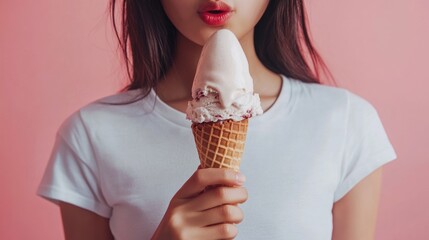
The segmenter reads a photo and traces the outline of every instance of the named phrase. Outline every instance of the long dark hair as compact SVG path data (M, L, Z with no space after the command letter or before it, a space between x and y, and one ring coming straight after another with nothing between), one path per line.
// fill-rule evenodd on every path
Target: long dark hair
M141 89L143 98L148 94L151 88L155 87L171 66L174 52L177 31L166 15L159 0L122 0L121 13L121 32L118 28L115 17L117 0L111 0L110 7L113 25L125 62L130 82L123 90ZM334 82L332 75L321 57L313 46L307 28L307 18L303 0L271 0L263 16L256 26L254 35L256 52L262 63L272 71L308 83L321 83L319 68L329 75ZM314 70L312 70L305 59L305 50L309 54Z

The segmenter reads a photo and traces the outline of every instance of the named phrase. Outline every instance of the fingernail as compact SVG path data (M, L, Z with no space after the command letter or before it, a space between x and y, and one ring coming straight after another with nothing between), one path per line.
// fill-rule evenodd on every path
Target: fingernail
M238 184L242 184L244 183L246 179L244 175L239 172L236 174L236 181Z

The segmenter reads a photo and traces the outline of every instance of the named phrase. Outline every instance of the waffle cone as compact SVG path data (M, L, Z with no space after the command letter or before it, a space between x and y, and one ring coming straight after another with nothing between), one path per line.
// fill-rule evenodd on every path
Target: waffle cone
M192 123L192 129L196 145L200 160L200 166L203 168L230 168L238 171L240 166L241 158L244 151L248 125L248 119L238 121L228 120L219 122L197 123Z

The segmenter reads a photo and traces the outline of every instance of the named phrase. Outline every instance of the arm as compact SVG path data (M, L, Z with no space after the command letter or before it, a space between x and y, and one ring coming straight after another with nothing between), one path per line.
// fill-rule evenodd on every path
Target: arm
M100 216L92 212L70 204L64 202L60 202L60 206L64 230L66 240L89 240L98 239L109 240L113 240L114 238L110 230L109 223L109 219Z
M373 240L374 238L377 216L381 185L382 168L379 168L361 181L347 194L341 199L334 204L333 211L333 240Z

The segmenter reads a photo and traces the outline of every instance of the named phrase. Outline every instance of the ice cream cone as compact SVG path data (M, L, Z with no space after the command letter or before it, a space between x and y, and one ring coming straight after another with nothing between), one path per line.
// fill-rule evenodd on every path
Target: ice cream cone
M229 168L239 172L242 155L244 151L248 125L248 119L244 119L240 121L227 120L215 122L193 123L192 125L192 129L200 160L200 166L203 168Z
M186 117L192 121L192 129L200 161L201 168L229 168L239 172L242 155L244 151L248 125L248 119L263 114L259 96L253 89L253 79L250 73L248 61L239 41L233 32L227 29L221 29L213 34L204 45L198 63L191 90L192 100L188 102Z

